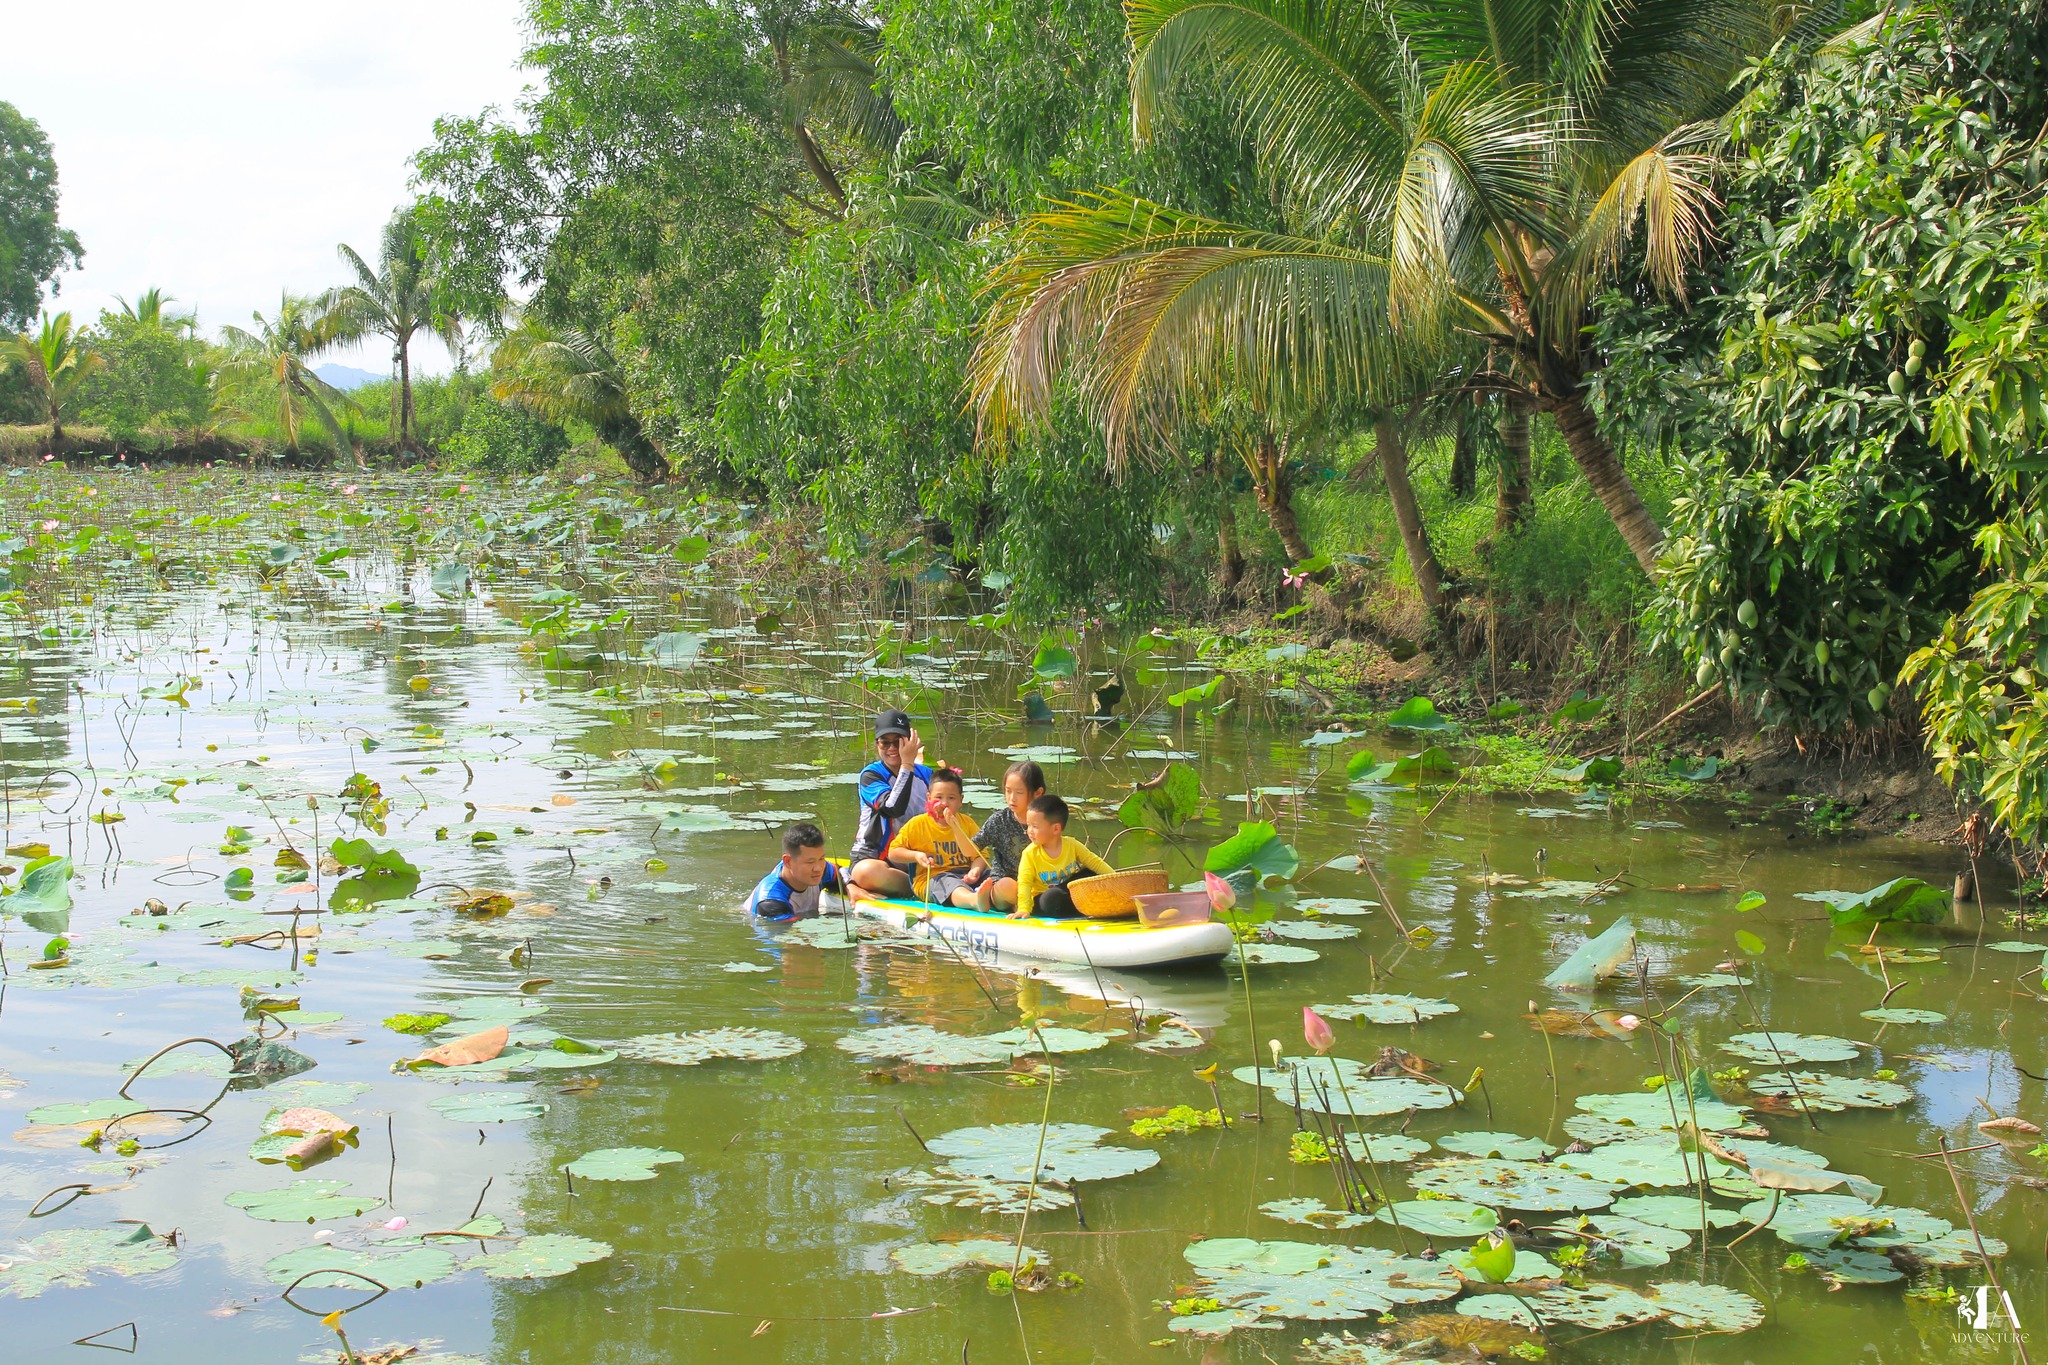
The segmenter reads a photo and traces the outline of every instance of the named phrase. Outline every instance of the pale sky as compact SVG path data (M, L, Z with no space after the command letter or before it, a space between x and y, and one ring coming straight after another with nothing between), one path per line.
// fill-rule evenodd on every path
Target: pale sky
M207 333L223 322L247 326L252 309L273 313L283 290L310 292L344 282L341 241L373 261L381 226L406 196L410 156L431 141L435 118L512 105L531 76L516 65L523 38L521 0L354 0L319 6L245 0L71 0L63 5L11 5L5 22L11 58L0 71L0 96L42 125L57 156L62 223L78 233L86 252L83 269L58 276L61 293L45 303L85 321L156 284L197 310ZM389 368L388 342L326 358L380 373ZM438 343L427 341L415 363L440 372L449 364Z

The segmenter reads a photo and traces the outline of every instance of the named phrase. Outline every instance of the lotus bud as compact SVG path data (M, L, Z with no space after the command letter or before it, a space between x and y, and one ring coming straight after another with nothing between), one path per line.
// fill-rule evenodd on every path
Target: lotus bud
M409 1220L403 1216L398 1216L387 1221L382 1225L385 1230L398 1231L406 1227Z
M1632 1031L1638 1028L1642 1022L1640 1018L1633 1014L1622 1014L1614 1022L1622 1029Z
M1213 910L1217 913L1227 914L1236 907L1236 897L1234 889L1229 881L1211 872L1204 872L1204 884Z
M1306 1043L1318 1056L1326 1055L1335 1044L1335 1035L1327 1022L1310 1007L1304 1006L1303 1011L1303 1030Z

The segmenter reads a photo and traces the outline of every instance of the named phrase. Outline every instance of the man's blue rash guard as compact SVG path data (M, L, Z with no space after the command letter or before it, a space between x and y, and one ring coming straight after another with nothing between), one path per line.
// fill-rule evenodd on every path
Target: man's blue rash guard
M829 862L820 883L802 891L792 889L784 879L783 870L778 862L778 866L759 882L747 898L747 909L756 917L766 920L786 920L817 915L822 892L826 889L843 894L844 886L840 867Z
M883 858L895 832L912 817L924 811L932 770L924 764L902 767L892 774L883 762L878 760L867 765L859 774L859 818L851 854L854 861Z

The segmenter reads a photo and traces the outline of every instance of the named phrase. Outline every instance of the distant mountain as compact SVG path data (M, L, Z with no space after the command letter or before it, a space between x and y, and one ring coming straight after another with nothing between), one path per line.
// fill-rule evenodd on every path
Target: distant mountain
M314 367L314 373L329 385L343 391L352 391L370 383L386 380L390 376L332 363L328 363Z

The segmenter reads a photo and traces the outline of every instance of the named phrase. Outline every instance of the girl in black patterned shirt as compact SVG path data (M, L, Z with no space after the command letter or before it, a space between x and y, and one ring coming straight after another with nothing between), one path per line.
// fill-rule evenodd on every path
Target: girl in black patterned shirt
M1019 860L1029 841L1022 818L1031 801L1045 793L1045 776L1039 764L1027 761L1012 764L1006 771L1003 784L1004 808L981 825L974 839L989 861L989 872L977 891L977 908L986 911L1008 912L1016 907L1018 896L1017 872Z

